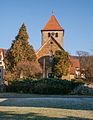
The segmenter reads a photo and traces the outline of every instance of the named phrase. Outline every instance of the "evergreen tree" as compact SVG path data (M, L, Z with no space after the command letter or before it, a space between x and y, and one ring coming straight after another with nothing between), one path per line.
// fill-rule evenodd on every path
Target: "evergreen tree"
M70 63L69 54L63 50L57 50L54 55L53 60L52 69L54 76L59 77L57 78L61 78L63 75L67 75L69 71Z
M19 39L24 41L28 41L29 36L28 36L25 24L23 23L21 27L17 36L16 35L16 40Z
M14 69L18 62L23 61L27 61L25 60L31 61L35 61L36 59L35 51L34 51L33 47L29 44L28 39L29 38L26 30L26 27L23 23L20 29L18 34L15 39L12 43L11 47L10 48L7 52L5 59L6 69L12 71L14 71Z

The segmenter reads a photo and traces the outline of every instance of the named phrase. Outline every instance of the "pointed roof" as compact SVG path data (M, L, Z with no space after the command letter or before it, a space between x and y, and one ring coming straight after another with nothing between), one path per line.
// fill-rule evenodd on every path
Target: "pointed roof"
M47 23L42 30L42 31L49 30L56 30L63 31L65 30L61 27L56 18L53 14L48 21Z

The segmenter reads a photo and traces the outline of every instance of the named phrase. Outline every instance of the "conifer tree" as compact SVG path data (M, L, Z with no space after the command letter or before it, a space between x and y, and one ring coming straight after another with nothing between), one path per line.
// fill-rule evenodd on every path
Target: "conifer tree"
M11 47L10 48L7 52L5 59L5 63L6 67L7 70L14 71L14 69L18 62L23 61L27 61L25 60L30 61L35 61L36 59L35 51L34 51L33 47L29 44L28 39L29 38L26 30L26 26L23 24L25 23L23 23L20 29L18 34L15 38L15 39L12 43Z
M17 36L16 37L16 41L18 39L24 41L28 41L29 36L28 36L25 24L23 23L21 27Z
M54 55L52 63L52 69L54 76L59 77L57 78L61 78L63 75L67 75L69 71L70 63L70 61L68 52L67 52L63 50L57 50Z

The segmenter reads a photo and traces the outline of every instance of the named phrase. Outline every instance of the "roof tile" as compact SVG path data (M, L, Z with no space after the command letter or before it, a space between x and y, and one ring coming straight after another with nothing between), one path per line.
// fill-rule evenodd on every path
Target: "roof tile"
M60 30L64 31L65 30L61 27L56 18L53 14L48 21L47 23L42 30L42 31L45 30Z

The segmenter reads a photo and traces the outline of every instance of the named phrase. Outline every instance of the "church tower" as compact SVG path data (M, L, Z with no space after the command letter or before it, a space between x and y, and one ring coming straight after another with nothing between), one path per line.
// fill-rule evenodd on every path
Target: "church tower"
M56 18L54 15L52 15L45 26L44 27L41 31L42 35L42 46L49 40L52 35L54 39L59 43L62 48L63 48L64 36L64 29L61 27Z

